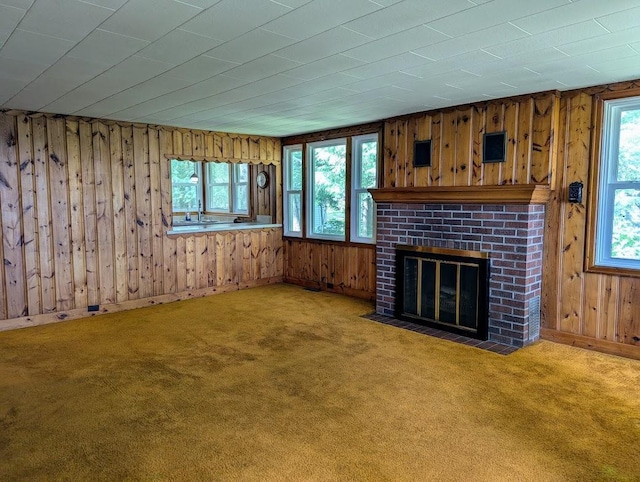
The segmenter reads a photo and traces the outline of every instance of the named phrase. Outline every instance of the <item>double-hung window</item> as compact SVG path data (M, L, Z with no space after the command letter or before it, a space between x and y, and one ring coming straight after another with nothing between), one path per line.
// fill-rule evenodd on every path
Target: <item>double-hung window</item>
M302 237L302 207L303 185L303 172L302 149L301 145L289 146L284 148L284 175L283 208L285 221L284 224L284 235L289 236Z
M351 240L360 242L369 243L373 241L375 234L375 207L373 199L368 189L377 187L377 134L354 137L352 141L352 166L352 198L351 207L352 213L351 220Z
M345 241L346 213L346 175L347 171L346 158L346 139L338 139L307 144L307 217L307 236L313 238L337 240Z
M600 152L595 230L595 267L602 267L640 270L640 97L605 100L602 109L603 116Z
M283 163L284 183L283 196L284 218L284 235L289 236L344 242L375 243L375 206L368 189L377 187L378 173L378 134L369 134L360 136L326 140L284 147Z
M190 212L195 212L200 208L210 213L249 214L249 165L240 163L230 163L187 161L172 159L171 164L172 193L173 213Z

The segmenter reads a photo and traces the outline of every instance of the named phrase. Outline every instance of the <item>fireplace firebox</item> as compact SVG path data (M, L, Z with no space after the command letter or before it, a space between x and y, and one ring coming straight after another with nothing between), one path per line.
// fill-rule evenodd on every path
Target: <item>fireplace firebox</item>
M487 306L489 281L489 254L481 252L419 246L396 245L396 318L430 326L486 341L488 334Z

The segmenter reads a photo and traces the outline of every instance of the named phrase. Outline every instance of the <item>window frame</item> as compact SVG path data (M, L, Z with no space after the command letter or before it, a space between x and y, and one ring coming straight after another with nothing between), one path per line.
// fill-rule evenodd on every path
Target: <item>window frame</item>
M585 271L595 273L640 277L640 260L630 260L610 257L613 221L612 210L616 190L630 188L635 189L640 188L640 182L618 181L611 182L611 176L617 167L617 158L612 157L611 152L617 152L617 143L619 135L619 117L611 117L611 111L622 112L624 105L637 105L640 109L640 89L631 89L627 91L603 93L594 97L594 124L596 132L592 139L592 153L589 174L589 190L588 199L589 213L587 221L587 241L585 261ZM612 136L608 134L612 125L616 126L616 135Z
M303 238L305 219L305 199L304 195L305 175L305 159L303 146L302 143L283 147L283 206L283 235L290 237ZM301 168L302 185L299 190L291 188L291 161L291 153L300 151L302 163ZM289 210L290 202L290 198L294 195L299 195L301 205L300 210L300 230L293 230L290 225L290 214Z
M375 130L344 133L340 136L332 137L326 137L320 134L310 136L306 139L298 137L291 144L283 145L282 167L283 181L282 211L283 215L283 236L287 238L295 238L318 242L325 242L336 244L376 246L375 200L373 204L374 214L372 238L357 236L357 214L354 201L357 197L357 193L380 187L381 171L381 130ZM345 202L345 232L344 236L337 235L315 234L311 232L311 225L310 212L312 204L311 195L311 182L313 182L313 166L310 160L311 146L319 146L334 145L342 141L346 143L345 155L346 161ZM301 231L290 231L288 207L289 199L288 192L294 193L289 187L289 161L288 152L300 148L302 156L302 169L303 183L302 188ZM355 184L353 175L362 159L355 160L354 150L356 143L374 139L376 143L376 186L367 188L363 188Z
M348 201L349 197L349 184L348 179L349 175L348 171L349 167L349 148L346 137L338 138L312 142L307 143L305 151L307 155L306 170L306 182L303 188L306 188L305 201L306 199L305 220L306 228L305 233L307 238L343 242L347 240L349 211ZM345 206L344 219L345 225L344 234L335 234L317 233L313 232L313 224L315 211L314 206L314 190L311 185L314 179L314 163L312 153L312 149L340 145L345 145L345 183L344 187L345 193Z
M251 179L251 163L238 163L203 160L183 159L173 156L170 160L170 175L172 172L172 164L174 161L181 162L189 162L195 165L194 171L198 174L198 183L175 183L171 177L172 203L172 215L181 215L187 212L197 212L197 206L190 211L175 210L173 204L173 190L175 185L191 184L197 186L197 200L201 202L202 209L206 214L225 215L239 215L248 216L251 212L251 191L249 187ZM228 183L229 189L229 210L210 209L208 204L207 193L207 189L211 184L208 179L209 175L205 165L208 163L227 164L229 171ZM237 190L239 185L247 185L247 211L236 210L236 198ZM247 182L237 182L236 165L247 165ZM214 183L214 185L223 185L223 183Z
M351 140L352 146L351 165L352 169L351 174L351 202L349 215L350 215L350 241L366 244L376 244L376 213L375 202L369 193L373 210L373 228L371 237L358 236L359 220L359 194L368 193L368 189L376 188L378 183L379 173L379 164L378 160L379 154L379 137L377 133L371 133L357 136L353 136ZM376 141L376 186L368 187L362 187L361 181L362 173L362 159L360 145L372 141Z

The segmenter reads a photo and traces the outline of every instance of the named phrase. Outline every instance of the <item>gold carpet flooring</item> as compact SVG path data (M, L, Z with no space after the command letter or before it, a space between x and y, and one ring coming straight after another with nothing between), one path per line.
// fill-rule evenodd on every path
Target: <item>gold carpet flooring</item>
M640 481L640 362L542 341L504 356L362 319L374 308L367 302L286 285L274 285L148 308L45 326L0 333L0 480L142 480L487 481Z

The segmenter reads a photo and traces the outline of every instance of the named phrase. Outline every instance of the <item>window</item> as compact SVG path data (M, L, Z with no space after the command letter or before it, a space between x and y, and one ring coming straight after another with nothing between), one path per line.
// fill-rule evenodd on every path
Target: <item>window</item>
M346 210L346 139L338 139L307 144L308 173L307 208L307 236L315 238L341 240L345 240Z
M375 208L373 199L368 189L377 187L377 135L368 135L353 138L352 147L353 170L352 174L353 184L351 205L352 209L351 236L351 241L368 242L373 241L375 230Z
M283 203L285 223L284 235L302 237L302 188L303 180L302 147L300 144L295 146L289 146L284 148L284 188Z
M283 193L284 221L284 235L328 240L367 243L375 243L375 208L373 200L367 189L377 187L378 141L377 133L367 135L336 139L284 147L283 163L284 185Z
M202 183L201 162L187 161L171 160L172 199L173 212L182 212L197 211L199 205L202 206ZM192 181L192 176L195 181Z
M600 157L595 246L595 265L615 268L640 269L640 97L627 98L604 101Z
M228 163L187 161L172 159L171 164L172 194L173 212L197 212L199 206L203 206L207 212L216 213L249 214L249 165L240 163Z

